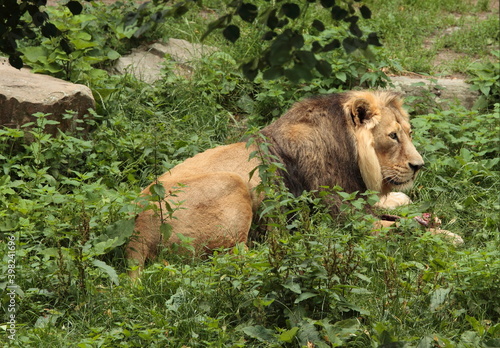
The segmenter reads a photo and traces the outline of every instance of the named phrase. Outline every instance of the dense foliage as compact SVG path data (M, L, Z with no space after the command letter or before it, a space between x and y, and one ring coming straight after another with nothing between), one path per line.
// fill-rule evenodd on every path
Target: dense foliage
M266 81L260 73L250 83L239 69L239 64L261 50L252 27L232 45L210 36L205 40L221 49L197 63L191 78L176 76L172 65L166 62L162 79L152 87L127 76L109 76L102 64L128 47L122 40L135 34L113 21L131 4L116 4L103 11L103 4L93 3L84 13L71 17L65 9L53 8L51 18L56 26L66 26L70 41L81 44L68 59L51 40L22 43L25 60L41 71L91 85L100 105L83 123L89 124L94 131L51 135L43 130L53 122L37 113L36 122L21 129L0 129L0 289L0 341L19 347L282 347L496 347L500 345L500 226L498 194L500 184L499 161L500 105L490 98L491 111L473 111L451 104L445 111L432 104L427 96L408 98L416 144L427 164L410 194L415 203L394 213L408 218L426 212L441 218L444 228L465 237L465 245L456 247L440 237L429 234L410 218L376 237L369 235L374 217L364 214L363 206L375 203L372 191L360 198L331 187L344 201L345 218L333 219L320 199L310 193L295 198L282 187L270 184L265 189L268 196L262 212L268 219L268 234L250 246L218 251L204 259L195 259L166 248L146 269L142 278L133 284L128 277L122 249L131 232L139 191L156 176L188 157L215 145L232 142L280 115L295 100L311 94L332 92L360 85L373 87L387 83L382 68L390 64L383 49L376 47L367 55L334 50L323 57L332 66L332 75L325 79L317 71L309 83L297 85L281 79ZM161 36L164 30L191 35L204 33L205 22L197 23L187 13L185 19L172 19L141 33ZM10 309L15 308L16 340L8 340ZM327 29L321 33L326 43L332 38ZM103 20L109 24L109 31L100 31ZM271 176L276 168L270 163L266 173ZM46 50L45 54L35 55L36 49ZM431 110L419 115L415 110Z
M344 0L337 4L333 1L322 0L319 7L315 7L315 0L310 0L304 3L287 2L283 3L256 1L252 2L236 1L228 1L226 13L209 24L201 40L215 30L220 29L225 38L234 43L240 38L242 22L265 29L261 39L268 43L258 56L242 65L244 75L252 81L261 70L265 79L273 79L283 76L294 82L313 79L313 70L328 78L333 71L328 61L316 58L322 54L342 47L348 54L360 49L366 50L369 45L382 46L375 31L365 36L360 26L360 18L371 19L371 11L366 5L354 6L354 1ZM54 13L55 19L49 19L49 11L43 11L46 0L41 2L30 0L20 3L14 0L2 3L0 22L0 51L9 55L9 61L12 66L19 68L23 66L22 52L30 61L37 60L46 65L53 65L58 61L63 61L66 71L76 58L96 63L100 60L117 58L117 51L99 52L100 41L93 39L91 34L81 30L88 26L94 31L103 30L91 24L96 19L82 14L83 8L79 1L73 0L65 4L65 10L71 14ZM126 16L119 17L117 27L123 28L115 33L134 38L140 38L163 22L168 17L181 17L193 6L202 1L190 0L180 1L172 5L160 0L154 0L135 8L129 4L129 11ZM36 37L35 28L45 39L45 46L25 50L19 49L18 42L26 38L32 39ZM328 41L320 34L327 30L323 20L318 19L317 14L307 15L310 5L317 13L320 6L326 14L319 17L328 17ZM81 66L76 66L76 70L89 70ZM308 31L308 41L302 33ZM314 31L306 30L314 27Z

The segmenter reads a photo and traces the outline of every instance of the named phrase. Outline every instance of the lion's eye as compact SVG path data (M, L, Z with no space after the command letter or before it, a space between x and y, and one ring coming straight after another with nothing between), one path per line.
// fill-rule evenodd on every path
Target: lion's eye
M397 141L398 140L398 136L396 132L393 132L389 134L389 137L392 139Z

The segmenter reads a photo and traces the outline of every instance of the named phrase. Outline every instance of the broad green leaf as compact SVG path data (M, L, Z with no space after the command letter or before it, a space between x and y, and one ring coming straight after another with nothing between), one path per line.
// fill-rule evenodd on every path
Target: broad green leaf
M32 62L36 62L40 60L40 57L46 57L48 52L44 46L33 46L29 47L26 47L21 50L26 58L30 61Z
M288 279L284 284L282 284L283 287L290 290L295 293L299 294L303 293L302 292L300 285L296 283L294 283L292 279Z
M264 327L260 325L255 325L257 326L249 326L242 329L242 330L245 334L262 342L270 343L274 342L278 341L277 340L273 331Z
M306 322L301 325L300 324L300 329L297 335L302 346L304 346L308 344L308 342L316 342L320 341L320 337L319 333L314 324L307 322Z
M267 299L257 298L253 300L253 305L258 308L265 307L266 307L272 304L275 300L273 299Z
M115 60L121 57L121 55L116 51L111 49L111 50L108 51L107 56L110 60Z
M345 82L347 79L347 74L345 72L341 71L335 73L335 77L343 82Z
M307 299L317 296L317 294L312 293L308 292L304 292L303 294L302 292L294 302L296 304L297 304Z
M482 336L485 333L485 329L481 322L475 318L471 316L466 315L465 317L472 327L478 334Z
M451 290L451 288L437 288L431 295L430 306L430 310L435 312L437 308L443 304Z
M166 223L162 223L160 226L160 232L162 236L164 241L165 241L169 240L172 234L172 227L170 224Z
M278 339L280 342L284 342L291 343L292 341L295 337L299 329L298 327L294 327L282 333L278 338Z
M106 273L110 279L115 285L119 285L119 281L118 276L115 270L104 262L100 260L93 260L92 263L94 266L100 269Z
M163 185L159 183L154 183L156 184L151 185L150 190L153 195L153 199L157 201L159 200L163 200L166 194L166 193L165 189Z
M76 49L81 50L88 48L97 46L97 44L96 42L88 41L80 39L75 39L70 42L74 45L74 46Z

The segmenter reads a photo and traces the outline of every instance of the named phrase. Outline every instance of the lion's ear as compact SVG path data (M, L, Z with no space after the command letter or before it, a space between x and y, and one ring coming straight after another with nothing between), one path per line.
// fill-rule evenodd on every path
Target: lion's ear
M378 115L380 115L379 109L376 102L371 94L361 95L354 94L345 104L345 109L350 115L356 127L364 126L373 127L378 121Z

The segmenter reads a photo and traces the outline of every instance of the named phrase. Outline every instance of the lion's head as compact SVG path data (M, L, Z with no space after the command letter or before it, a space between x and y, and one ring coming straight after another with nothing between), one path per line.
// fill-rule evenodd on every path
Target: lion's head
M368 189L378 191L384 194L394 190L403 190L411 187L418 171L423 166L424 161L412 143L409 117L402 107L402 102L396 93L382 92L350 92L344 106L344 112L352 117L358 148L358 162L363 179Z
M307 99L295 104L286 114L262 131L271 144L270 151L285 164L286 171L283 175L286 184L294 194L300 194L304 190L319 189L323 186L333 187L337 185L349 192L371 190L378 191L383 195L393 190L402 190L411 186L419 169L423 166L424 162L412 143L409 116L402 108L402 101L396 93L382 91L354 91Z

